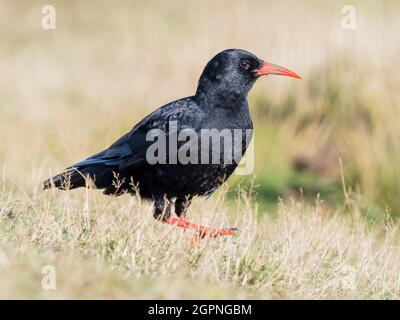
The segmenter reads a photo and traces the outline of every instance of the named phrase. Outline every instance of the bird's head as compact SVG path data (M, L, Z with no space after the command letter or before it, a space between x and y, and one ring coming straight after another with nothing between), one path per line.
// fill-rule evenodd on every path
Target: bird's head
M239 49L228 49L219 53L208 62L200 78L197 93L213 91L215 92L226 93L232 92L246 97L249 91L255 82L260 76L269 74L287 76L302 79L299 75L285 68L262 60L253 54L247 51Z

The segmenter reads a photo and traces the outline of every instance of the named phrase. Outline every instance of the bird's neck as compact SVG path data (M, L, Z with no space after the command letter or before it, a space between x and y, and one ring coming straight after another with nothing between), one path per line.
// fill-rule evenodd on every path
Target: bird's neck
M195 98L198 103L202 108L209 109L221 108L226 109L237 110L247 106L247 93L240 91L225 89L213 88L213 90L204 90L198 89L196 93Z

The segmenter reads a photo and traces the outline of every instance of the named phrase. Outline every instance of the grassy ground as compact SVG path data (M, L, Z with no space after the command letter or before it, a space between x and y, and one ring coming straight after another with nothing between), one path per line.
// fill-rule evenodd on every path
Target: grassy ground
M0 2L0 180L4 182L0 196L0 297L69 298L77 297L146 298L236 298L245 297L268 298L398 298L398 230L400 179L399 73L394 71L400 68L398 34L400 8L397 1L354 1L357 25L355 31L342 28L342 8L346 1L219 1L211 5L208 1L169 1L168 6L157 1L99 1L95 4L79 1L19 1ZM243 232L231 239L209 240L190 248L182 232L152 221L149 205L128 197L116 199L104 197L94 191L77 190L70 193L41 191L41 181L72 163L105 148L156 107L174 99L193 94L204 64L217 52L232 47L247 49L264 59L290 68L303 76L302 81L279 77L266 77L258 82L249 96L255 127L255 175L230 179L231 192L214 195L209 201L197 200L190 214L194 221L218 225L237 225ZM41 9L44 4L54 4L57 11L57 30L46 31L41 28ZM41 269L47 265L55 266L57 290L43 290ZM235 186L253 184L255 189L251 196L238 200Z
M355 216L326 211L319 202L311 207L298 203L280 204L277 216L273 219L266 215L258 216L253 202L243 192L236 210L226 210L223 201L223 191L210 202L196 201L191 211L192 221L215 226L239 226L242 232L233 237L204 240L197 245L190 244L191 234L170 226L162 225L152 219L150 206L128 197L116 200L106 198L95 192L50 193L45 195L33 193L31 197L17 189L13 193L2 193L0 253L1 284L0 297L7 298L211 298L356 298L364 299L399 298L400 286L398 267L400 260L400 247L396 240L398 229L388 218L386 225L368 227ZM46 280L48 267L54 268L54 290L41 284Z

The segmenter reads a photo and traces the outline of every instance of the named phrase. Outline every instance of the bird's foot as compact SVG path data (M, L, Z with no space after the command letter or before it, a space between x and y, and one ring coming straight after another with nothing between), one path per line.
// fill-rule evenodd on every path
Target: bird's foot
M184 229L192 229L196 231L199 235L195 238L196 240L197 241L202 239L207 236L208 237L216 237L228 235L234 235L236 230L237 231L239 230L236 228L224 228L220 229L212 228L194 224L183 218L179 218L173 217L175 218L170 218L163 220L163 223L174 225L178 227L180 227Z

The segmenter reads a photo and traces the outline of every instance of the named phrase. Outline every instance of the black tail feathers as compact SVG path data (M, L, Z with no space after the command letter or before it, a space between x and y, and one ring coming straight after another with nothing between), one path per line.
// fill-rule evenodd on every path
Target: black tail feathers
M44 189L49 189L54 187L63 190L69 190L81 187L88 187L100 189L105 189L104 193L108 195L119 195L124 193L129 188L129 184L124 180L121 181L117 173L118 168L99 164L101 165L96 165L76 167L70 167L63 172L43 182Z
M44 189L49 189L54 187L63 190L68 190L91 185L95 184L95 176L90 176L89 172L82 172L78 169L73 167L67 169L63 172L53 177L48 179L43 183Z
M86 186L93 187L100 189L106 189L105 194L112 194L116 195L120 194L122 189L126 189L125 183L126 185L130 181L119 181L119 158L113 153L107 149L87 159L74 164L63 172L45 181L44 182L44 189L48 189L55 187L64 190L68 190Z

